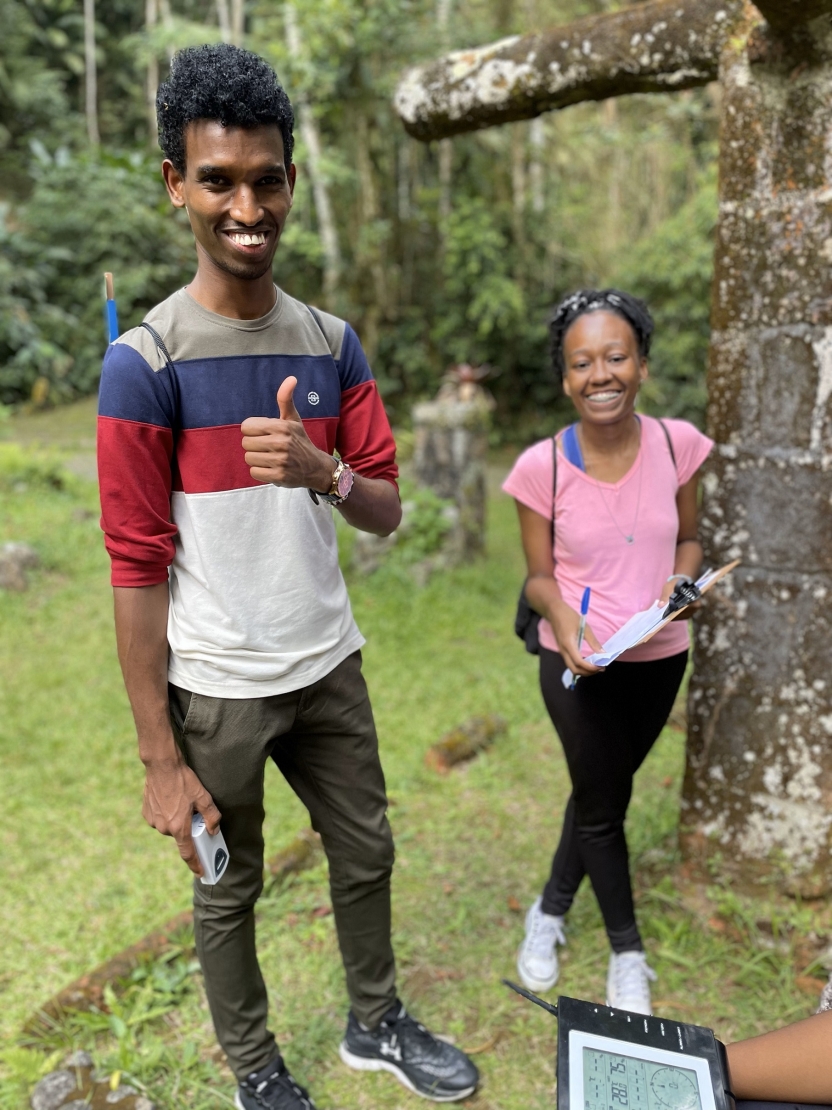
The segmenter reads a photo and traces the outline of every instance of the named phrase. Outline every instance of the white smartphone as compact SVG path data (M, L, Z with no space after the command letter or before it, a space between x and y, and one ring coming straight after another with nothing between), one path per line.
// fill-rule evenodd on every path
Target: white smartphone
M214 836L209 834L204 819L200 813L194 813L192 819L192 836L197 853L203 868L204 873L201 877L201 882L206 885L214 885L219 882L227 867L229 860L228 850L220 828Z

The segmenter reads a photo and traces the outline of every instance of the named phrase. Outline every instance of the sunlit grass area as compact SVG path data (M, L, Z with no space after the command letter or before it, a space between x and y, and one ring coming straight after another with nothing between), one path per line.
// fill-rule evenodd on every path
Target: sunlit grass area
M190 905L190 882L172 843L143 825L140 814L142 771L135 754L132 724L115 657L107 563L98 528L95 486L76 477L63 489L23 481L0 488L0 539L31 542L44 559L26 594L0 594L0 773L2 784L3 913L0 917L0 1107L19 1110L38 1075L71 1047L87 1048L104 1071L120 1070L166 1110L228 1106L234 1085L214 1042L199 976L187 949L143 970L130 987L110 996L110 1013L72 1017L36 1044L18 1040L25 1019L54 992ZM525 909L545 878L569 787L564 761L537 690L535 664L512 634L513 609L522 575L513 506L496 491L491 501L488 557L417 587L403 571L390 569L351 584L355 614L366 637L365 666L377 718L397 846L394 886L394 925L402 996L420 1019L476 1054L485 1079L471 1104L486 1110L529 1110L553 1106L555 1021L502 987L501 976L512 977ZM676 850L677 802L684 756L682 732L668 728L639 775L628 825L640 919L658 982L653 990L660 1013L713 1026L727 1040L809 1014L816 1003L811 939L830 930L829 909L760 893L756 899L718 885L696 886L685 879ZM336 1058L346 1003L323 863L263 897L258 920L261 958L271 994L273 1025L291 1068L324 1110L385 1110L423 1105L386 1075L352 1074ZM558 992L602 1000L607 959L605 936L590 889L583 887L571 915ZM502 714L510 728L489 751L443 778L424 768L424 751L449 728L483 711ZM309 821L273 767L267 787L267 852L275 852Z

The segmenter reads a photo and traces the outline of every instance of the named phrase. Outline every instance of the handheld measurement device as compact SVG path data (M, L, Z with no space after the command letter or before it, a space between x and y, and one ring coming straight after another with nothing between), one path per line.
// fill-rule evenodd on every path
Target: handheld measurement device
M554 1007L505 979L509 987L558 1017L557 1090L557 1110L735 1110L725 1049L711 1029L661 1018L636 1014L562 996Z
M203 817L198 812L192 815L192 838L204 872L199 880L205 885L214 885L219 882L227 867L229 860L228 850L223 836L220 830L213 836L209 833Z

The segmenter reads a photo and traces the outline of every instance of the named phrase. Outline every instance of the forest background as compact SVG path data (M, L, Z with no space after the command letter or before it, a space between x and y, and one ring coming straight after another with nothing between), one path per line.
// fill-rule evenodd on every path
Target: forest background
M618 284L646 298L658 321L645 408L702 422L716 197L717 87L577 106L542 118L424 146L406 135L391 108L391 90L404 67L454 46L468 46L619 6L612 0L309 0L296 5L262 0L98 0L93 21L90 0L0 0L0 405L38 408L95 392L103 350L102 271L114 271L122 328L136 325L149 308L190 279L195 261L184 214L172 211L161 185L152 103L174 50L184 45L235 38L272 61L297 110L297 201L276 261L275 278L289 293L348 317L362 337L394 424L406 427L412 402L433 393L449 363L489 363L497 406L495 441L531 442L563 422L565 410L547 358L546 322L552 303L577 286ZM90 99L91 59L97 86Z

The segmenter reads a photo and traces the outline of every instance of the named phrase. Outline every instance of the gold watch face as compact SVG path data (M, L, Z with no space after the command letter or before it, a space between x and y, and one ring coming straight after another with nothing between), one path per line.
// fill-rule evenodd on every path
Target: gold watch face
M346 498L352 489L354 478L353 471L344 465L334 484L335 491L340 498Z

